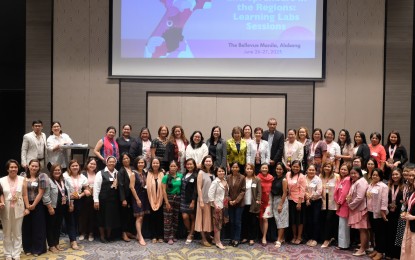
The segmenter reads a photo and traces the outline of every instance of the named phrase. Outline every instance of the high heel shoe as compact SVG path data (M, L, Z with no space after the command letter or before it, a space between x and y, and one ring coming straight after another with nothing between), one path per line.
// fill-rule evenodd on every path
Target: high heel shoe
M215 246L220 249L223 250L227 249L226 248L225 245L224 247L222 243L216 243Z

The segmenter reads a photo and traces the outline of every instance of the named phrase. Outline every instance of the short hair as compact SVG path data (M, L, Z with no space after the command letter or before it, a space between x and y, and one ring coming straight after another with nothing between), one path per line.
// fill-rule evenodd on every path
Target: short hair
M275 121L277 124L277 120L274 118L269 118L267 122L267 126L271 121Z
M261 127L257 127L254 129L254 133L258 132L256 131L261 131L261 133L263 133L263 129ZM252 136L251 135L251 137L252 137Z
M238 162L236 161L231 162L229 165L231 169L235 164L238 166L238 170L240 173L240 166ZM231 171L232 173L232 170Z
M144 156L141 155L137 157L134 161L134 167L137 168L138 162L141 160L145 161L144 162L144 168L148 167L147 166L147 162Z
M19 170L20 168L20 166L17 160L13 159L9 159L6 163L5 165L6 171L9 170L11 164L16 164Z
M242 128L238 126L234 126L236 127L233 127L231 134L232 138L236 132L240 132L241 136L243 133Z
M216 177L217 177L217 173L219 169L222 169L225 173L226 176L226 171L225 167L219 166L214 170L214 172Z
M297 130L293 128L289 128L291 129L288 129L287 133L291 131L293 131L296 136L297 134Z
M158 130L158 136L160 136L161 131L164 127L165 129L166 127L167 133L166 137L167 136L169 135L169 130L167 126L165 125L161 125Z
M380 142L382 138L381 134L378 132L373 132L370 134L370 138L371 140L373 136L376 136L379 141Z
M325 139L326 137L326 135L328 131L332 132L333 136L333 141L335 137L335 130L331 128L329 128L325 131L324 136Z
M132 126L129 124L124 124L122 127L123 130L126 126L129 126L130 130L132 130Z
M41 124L43 127L43 122L40 120L36 120L32 121L32 127L36 124Z

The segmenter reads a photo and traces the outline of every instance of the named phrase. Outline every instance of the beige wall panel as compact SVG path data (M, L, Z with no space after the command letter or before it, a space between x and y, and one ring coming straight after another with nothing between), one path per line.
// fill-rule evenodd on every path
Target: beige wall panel
M250 99L251 101L251 117L249 122L253 129L252 128L253 132L256 127L260 127L267 131L267 123L270 117L268 114L263 112L267 111L272 111L272 117L277 118L277 129L284 132L285 126L285 113L286 113L285 109L286 103L285 96L279 96L273 95L271 96L254 96Z
M343 128L345 124L346 87L347 55L346 43L347 37L348 1L342 0L334 0L332 1L327 1L327 9L326 62L326 79L322 82L316 82L315 97L315 117L314 126L324 129L331 127L337 130Z
M107 81L108 69L107 65L108 47L108 19L109 5L108 1L96 1L74 0L70 1L56 0L54 7L54 81L53 118L62 122L64 131L68 133L75 142L86 143L94 146L99 138L105 134L105 130L110 124L118 128L119 121L118 116L118 81Z
M298 128L301 124L312 129L313 121L313 88L312 83L308 82L295 83L293 82L259 82L255 86L253 82L222 82L209 83L198 81L193 81L179 82L171 80L162 81L160 80L122 80L121 85L120 124L130 123L137 129L145 124L147 119L147 112L146 97L147 93L158 92L176 93L190 95L207 95L220 97L232 95L228 93L239 93L235 96L240 98L242 94L246 94L246 97L259 99L264 96L269 97L278 97L287 96L288 100L292 99L292 102L287 102L286 117L280 116L279 106L274 109L265 109L261 111L261 115L264 119L264 123L258 122L261 126L266 127L266 122L269 117L276 117L279 123L278 129L284 133L286 128ZM247 121L242 119L237 123L242 126ZM222 111L223 107L217 104L217 108ZM221 126L224 133L227 130L218 122ZM281 123L286 119L285 126ZM135 131L133 135L138 135Z
M382 127L383 72L384 29L384 18L385 4L384 0L347 0L328 1L327 32L326 68L326 81L316 83L315 126L324 129L331 127L338 131L342 128L346 128L353 132L359 129L367 133L374 130L381 131Z
M242 127L246 124L250 124L253 128L260 126L266 129L266 123L269 118L263 110L278 111L277 118L280 118L278 128L284 129L285 125L285 96L264 96L236 95L187 94L151 93L148 97L148 124L154 138L157 134L158 127L162 124L166 124L170 130L173 125L178 124L182 125L188 139L195 130L201 130L206 141L209 138L211 129L215 125L219 125L222 130L222 136L225 140L230 138L232 129L235 125ZM164 109L169 106L169 109ZM242 112L241 108L245 109Z
M186 95L182 95L181 114L181 124L186 134L187 138L190 138L191 134L196 130L201 131L205 139L205 141L209 138L211 129L215 125L217 125L217 114L221 112L219 106L217 106L217 100L216 96L210 95L195 95L190 94ZM180 109L176 113L180 114Z
M352 133L358 130L362 130L368 135L374 131L382 132L383 100L383 65L384 43L385 0L379 0L363 1L353 0L349 2L348 30L347 55L346 97L347 95L346 112L347 110L345 125Z
M150 94L148 97L148 126L151 132L153 138L157 137L158 128L162 125L166 125L170 131L172 126L176 124L182 124L182 115L177 111L181 111L182 107L182 97L179 95L172 95L166 94L160 93L162 94ZM136 133L139 133L139 129L137 129Z

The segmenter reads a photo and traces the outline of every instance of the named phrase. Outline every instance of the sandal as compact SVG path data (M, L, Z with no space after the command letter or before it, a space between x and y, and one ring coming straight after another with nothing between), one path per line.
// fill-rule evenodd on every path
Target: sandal
M252 240L249 241L249 246L252 246L256 243Z
M276 241L275 246L276 248L280 248L281 246L281 242L280 241Z
M79 248L76 242L77 241L73 241L72 243L71 241L71 248L74 250L79 250Z
M188 235L187 240L186 238L185 244L187 245L191 243L192 243L193 239L193 235Z
M294 238L291 240L292 245L293 244L295 244L295 241L298 239Z
M152 241L153 244L157 243L157 239L155 238L153 238Z
M296 239L294 243L294 244L299 245L303 242L302 241L301 239Z
M317 241L313 240L312 240L309 245L311 247L315 247L317 245Z

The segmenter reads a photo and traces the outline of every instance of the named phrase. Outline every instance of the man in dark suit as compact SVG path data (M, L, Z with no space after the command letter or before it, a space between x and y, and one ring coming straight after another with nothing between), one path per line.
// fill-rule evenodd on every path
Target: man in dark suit
M262 139L267 141L269 142L270 150L270 172L274 177L275 175L275 164L282 161L283 152L284 148L284 143L285 139L284 134L276 130L277 124L277 120L274 118L270 118L268 121L267 125L269 130L264 131L262 138Z

